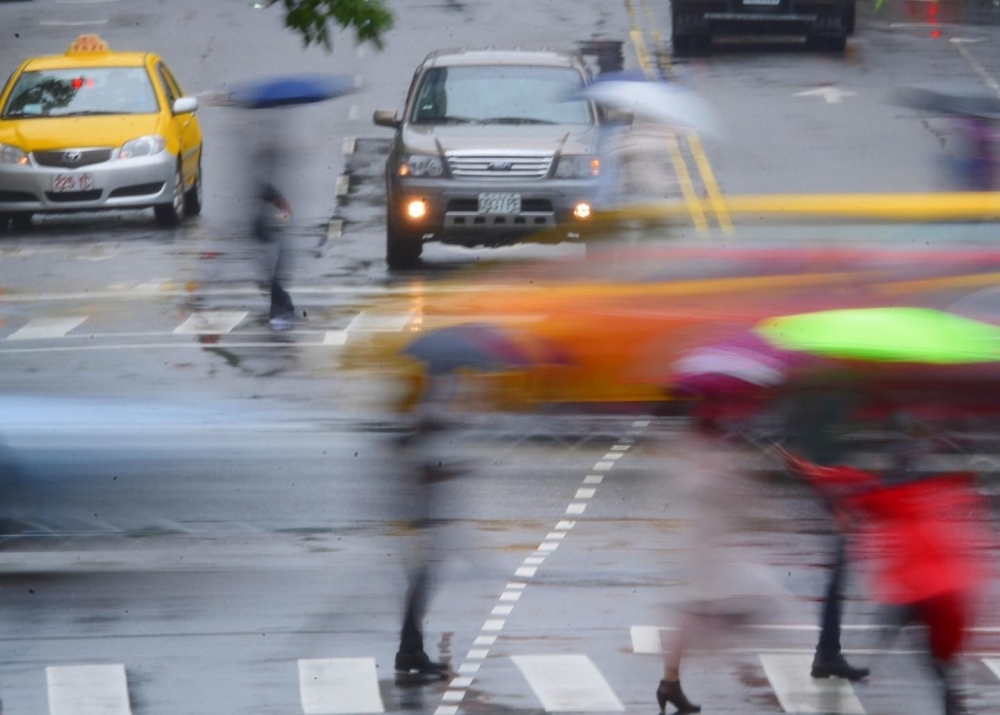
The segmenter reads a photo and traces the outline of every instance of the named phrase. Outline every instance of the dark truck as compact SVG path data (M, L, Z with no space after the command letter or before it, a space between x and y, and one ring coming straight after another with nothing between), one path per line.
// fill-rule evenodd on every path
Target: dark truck
M682 55L697 50L705 50L710 46L713 35L804 35L809 46L836 52L845 51L847 37L853 34L855 28L856 0L671 0L672 30L671 34L673 53Z

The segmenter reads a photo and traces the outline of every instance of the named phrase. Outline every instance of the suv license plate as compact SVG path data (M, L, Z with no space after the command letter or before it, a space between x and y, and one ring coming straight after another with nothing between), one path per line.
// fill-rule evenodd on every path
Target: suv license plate
M521 212L521 195L514 193L501 193L485 192L478 195L478 213L483 214L517 214Z
M743 5L748 6L776 6L780 5L780 0L743 0Z

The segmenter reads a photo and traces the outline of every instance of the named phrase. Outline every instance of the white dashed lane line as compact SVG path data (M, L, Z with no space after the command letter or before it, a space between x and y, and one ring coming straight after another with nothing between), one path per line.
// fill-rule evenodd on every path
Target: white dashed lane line
M547 711L596 711L611 712L625 710L595 665L585 655L561 655L557 656L511 656ZM526 589L528 580L535 576L548 557L554 554L567 535L577 524L576 520L560 519L539 544L535 552L526 557L514 573L515 579L507 583L466 657L457 670L461 677L453 678L434 715L456 715L464 696L507 622ZM603 482L605 476L588 473L566 509L565 515L579 515L584 513L588 502L576 500L592 500L597 492L597 486ZM633 438L622 438L590 471L609 471L629 448ZM635 430L649 426L648 420L633 422Z

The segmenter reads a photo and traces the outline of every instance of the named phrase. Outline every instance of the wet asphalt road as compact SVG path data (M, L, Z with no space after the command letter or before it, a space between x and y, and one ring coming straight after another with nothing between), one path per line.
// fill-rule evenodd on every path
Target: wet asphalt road
M651 52L668 32L667 5L635 3L635 25L621 2L404 2L383 53L338 35L333 54L304 49L271 12L237 1L68 3L39 1L0 4L0 65L11 69L25 55L62 51L80 31L97 31L113 45L162 53L190 93L212 92L248 77L307 69L354 74L363 92L287 114L298 170L287 189L296 207L294 297L309 319L289 334L271 334L243 216L246 158L257 120L231 108L206 106L199 112L206 138L205 215L173 233L157 230L149 213L43 218L27 234L0 236L0 382L6 395L129 399L85 419L65 404L45 413L63 416L62 424L34 423L7 403L4 436L31 474L50 536L18 541L0 553L1 697L5 713L61 713L59 680L54 665L123 664L132 713L304 713L318 686L300 683L301 659L361 659L372 668L340 685L341 703L314 712L423 712L652 711L661 632L682 589L686 520L670 455L660 454L632 418L562 423L515 420L480 427L461 444L477 468L466 479L446 485L439 504L441 571L427 620L428 650L449 657L460 681L424 684L394 678L391 671L411 536L398 521L409 494L389 453L379 385L344 376L325 332L349 326L369 297L478 262L579 256L576 245L471 251L430 245L417 276L390 276L384 268L380 166L389 132L370 124L372 110L400 108L414 66L432 48L486 44L565 47L596 37L623 41L627 68L640 62L630 31L637 30ZM954 79L985 83L1000 76L1000 34L993 7L905 3L866 13L844 58L808 52L794 42L725 43L710 55L674 63L672 71L708 96L727 116L728 138L703 143L723 193L935 189L946 127L888 103L892 89L908 83ZM728 651L693 655L684 672L687 689L713 713L782 713L780 673L798 673L811 651L830 526L806 493L794 485L754 481L740 496L755 524L740 548L749 562L761 562L777 598L763 629L739 631L713 644ZM872 626L885 621L854 582L843 643L875 670L871 684L816 696L830 712L938 713L910 632L889 645ZM1000 699L997 669L999 615L987 609L966 670L975 712L989 712ZM660 137L652 133L634 179L649 197L678 196L679 180ZM582 673L560 702L543 694L542 664L528 656L554 656L555 684ZM175 332L194 314L226 312L214 333ZM698 189L704 188L692 146L684 144L684 159ZM50 332L18 340L16 332L33 324ZM120 713L113 697L91 713ZM335 195L341 175L348 175L348 195Z

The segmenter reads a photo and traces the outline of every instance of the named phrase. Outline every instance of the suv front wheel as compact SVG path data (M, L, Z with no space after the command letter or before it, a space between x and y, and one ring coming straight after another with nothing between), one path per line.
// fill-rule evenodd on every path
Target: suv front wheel
M390 209L387 213L386 222L386 261L390 270L407 270L416 267L422 254L423 243L421 234L403 231L397 228Z

